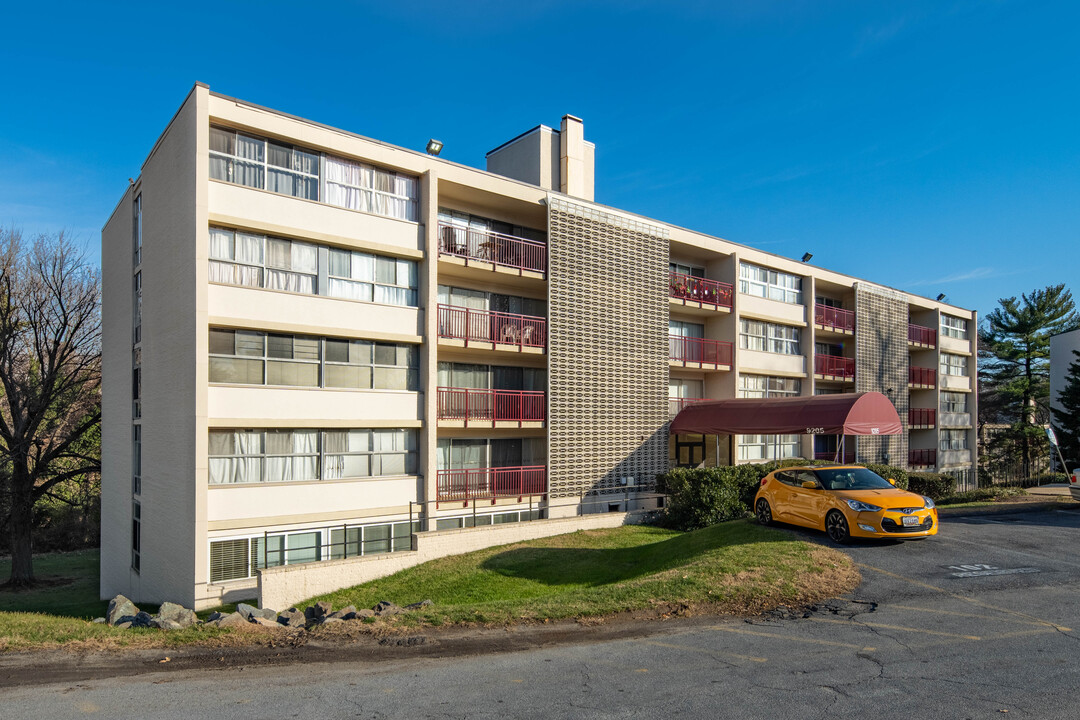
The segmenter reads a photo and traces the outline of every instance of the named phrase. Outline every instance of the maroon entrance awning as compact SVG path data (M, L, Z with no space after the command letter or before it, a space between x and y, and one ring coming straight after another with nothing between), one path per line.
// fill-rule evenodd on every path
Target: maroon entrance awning
M670 424L670 434L818 434L851 435L894 435L902 433L902 426L895 407L885 395L876 392L784 398L708 400L689 405L677 414Z

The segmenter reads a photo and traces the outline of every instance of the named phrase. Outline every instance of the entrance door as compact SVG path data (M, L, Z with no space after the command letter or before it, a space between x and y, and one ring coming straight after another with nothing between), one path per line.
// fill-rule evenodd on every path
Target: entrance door
M696 467L702 464L705 458L705 445L703 436L699 436L688 438L684 436L676 435L675 442L675 462L678 467Z

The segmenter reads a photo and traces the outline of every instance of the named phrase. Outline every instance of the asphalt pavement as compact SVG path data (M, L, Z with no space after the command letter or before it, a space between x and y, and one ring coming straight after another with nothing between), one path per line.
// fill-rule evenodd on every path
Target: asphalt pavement
M639 635L614 641L570 643L536 649L451 658L434 656L359 663L339 662L157 673L5 689L0 707L1 717L275 718L296 717L421 718L866 718L1080 718L1080 551L1080 504L1036 512L946 518L937 537L907 542L858 541L846 548L860 568L864 581L854 593L808 610L782 610L757 620L697 619L642 627ZM824 534L792 529L795 534L813 542L829 543ZM507 632L507 646L513 648L514 631Z

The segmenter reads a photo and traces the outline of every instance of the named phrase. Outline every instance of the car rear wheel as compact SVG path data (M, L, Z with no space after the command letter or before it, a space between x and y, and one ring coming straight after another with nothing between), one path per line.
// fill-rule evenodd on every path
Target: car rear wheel
M770 525L772 522L772 517L770 505L766 499L760 498L756 504L756 515L758 523L762 525Z
M849 528L847 521L842 512L836 510L832 510L827 514L825 522L826 531L831 540L839 544L845 544L850 538Z

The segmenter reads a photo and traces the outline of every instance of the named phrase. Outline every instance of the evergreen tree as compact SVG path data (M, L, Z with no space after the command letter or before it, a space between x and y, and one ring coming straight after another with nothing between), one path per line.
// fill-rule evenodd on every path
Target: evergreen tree
M981 366L980 375L988 393L1000 399L1000 413L1012 426L1010 435L1019 453L1024 475L1030 476L1035 449L1043 445L1044 430L1036 424L1036 416L1047 417L1049 413L1049 342L1052 335L1080 327L1080 315L1076 314L1073 298L1063 283L1020 296L1000 299L1000 306L986 315L986 324L979 332Z
M1080 466L1080 351L1073 350L1077 360L1069 365L1064 389L1058 393L1058 402L1063 410L1053 410L1055 429L1062 453L1069 470Z

